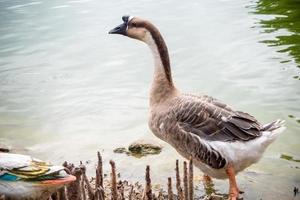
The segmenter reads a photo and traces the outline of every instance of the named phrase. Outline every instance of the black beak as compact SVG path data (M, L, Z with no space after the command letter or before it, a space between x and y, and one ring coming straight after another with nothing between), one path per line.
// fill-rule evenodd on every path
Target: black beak
M122 19L124 22L124 23L120 25L109 31L109 34L117 34L126 35L126 32L128 20L129 16L123 16Z
M126 35L127 23L124 23L120 25L109 31L109 34L117 34Z

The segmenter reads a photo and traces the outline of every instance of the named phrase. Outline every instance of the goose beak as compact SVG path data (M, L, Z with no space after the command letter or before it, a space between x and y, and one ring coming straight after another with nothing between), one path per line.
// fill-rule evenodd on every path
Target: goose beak
M128 22L124 22L124 23L120 25L109 31L109 34L117 34L126 35L127 23Z
M113 29L109 31L109 34L119 34L127 36L125 35L127 35L126 30L127 32L127 25L129 20L130 22L130 19L133 19L129 17L131 16L126 15L122 17L122 19L124 23L122 24L121 24Z

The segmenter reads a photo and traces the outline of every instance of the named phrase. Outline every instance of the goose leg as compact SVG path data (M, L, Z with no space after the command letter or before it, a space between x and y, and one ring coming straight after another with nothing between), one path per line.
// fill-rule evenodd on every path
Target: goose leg
M228 174L229 182L229 186L230 184L229 191L229 200L237 200L239 195L239 189L238 189L235 177L235 172L233 167L232 166L228 166L226 170L227 176Z

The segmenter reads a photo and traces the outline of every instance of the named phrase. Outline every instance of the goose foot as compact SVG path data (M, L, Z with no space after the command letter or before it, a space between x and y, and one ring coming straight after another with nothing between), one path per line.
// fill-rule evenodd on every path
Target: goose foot
M209 195L215 193L216 191L214 188L214 184L211 177L205 174L203 176L203 183L204 189L206 194Z
M212 184L212 179L209 175L205 174L203 176L203 180L204 184Z
M228 166L226 170L227 176L228 174L229 182L229 200L238 200L239 198L239 189L238 189L235 177L235 172L233 167L232 166Z

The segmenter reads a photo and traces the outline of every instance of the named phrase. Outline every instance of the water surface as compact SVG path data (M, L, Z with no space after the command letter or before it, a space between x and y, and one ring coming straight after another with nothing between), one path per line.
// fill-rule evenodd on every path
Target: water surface
M175 160L180 157L169 145L163 143L164 149L160 155L146 157L139 159L121 154L113 154L113 148L127 146L136 139L154 138L147 125L148 107L148 92L153 70L153 61L149 50L144 44L124 37L106 34L110 29L121 23L121 16L126 13L147 18L157 25L165 38L169 48L174 79L178 88L188 92L211 95L231 105L237 109L249 112L262 122L267 123L278 118L285 119L288 129L268 149L259 163L252 166L238 176L238 181L246 199L294 199L292 189L300 185L299 163L279 158L282 153L300 158L300 125L297 121L300 117L300 81L294 76L299 76L299 39L299 32L299 17L289 17L289 13L299 13L298 4L290 4L287 0L285 6L270 6L268 1L207 0L183 2L167 0L162 2L145 0L138 1L56 0L49 1L15 0L0 0L0 135L1 141L29 154L59 164L66 160L77 163L81 160L89 162L90 173L93 172L97 150L101 150L106 164L109 159L114 159L123 178L142 182L145 166L151 163L153 182L166 184L168 176L173 176L174 172ZM216 188L226 194L228 185L226 181L216 181ZM286 25L279 25L282 19L290 20ZM298 25L294 28L290 21ZM197 177L202 174L197 170ZM284 8L285 12L277 13Z

